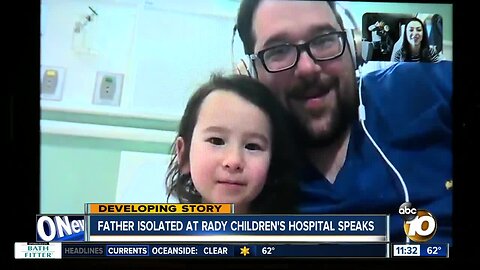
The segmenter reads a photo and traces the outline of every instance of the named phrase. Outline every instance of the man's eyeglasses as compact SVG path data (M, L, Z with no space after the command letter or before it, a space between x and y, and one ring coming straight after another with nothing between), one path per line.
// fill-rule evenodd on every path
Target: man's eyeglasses
M262 50L255 54L250 55L251 60L260 59L263 65L267 71L273 73L283 71L294 67L297 63L301 52L306 51L310 57L316 61L322 61L331 60L341 56L345 49L346 32L342 31L332 32L318 36L307 42L302 44L293 44L287 43L275 46Z

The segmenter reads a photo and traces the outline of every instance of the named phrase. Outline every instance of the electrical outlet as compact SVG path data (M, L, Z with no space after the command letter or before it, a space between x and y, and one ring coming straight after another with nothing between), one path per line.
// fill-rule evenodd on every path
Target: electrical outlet
M117 73L101 72L97 72L95 89L94 93L93 104L104 105L120 106L121 95L123 83L123 74Z
M50 100L57 100L57 101L62 99L63 85L65 73L65 68L46 66L41 68L41 99Z

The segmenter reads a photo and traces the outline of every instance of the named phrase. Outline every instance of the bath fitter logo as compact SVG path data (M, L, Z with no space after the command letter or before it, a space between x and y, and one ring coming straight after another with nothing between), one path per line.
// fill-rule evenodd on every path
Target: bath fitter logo
M19 242L15 242L15 259L61 259L62 255L62 243L58 242L46 243L35 243Z

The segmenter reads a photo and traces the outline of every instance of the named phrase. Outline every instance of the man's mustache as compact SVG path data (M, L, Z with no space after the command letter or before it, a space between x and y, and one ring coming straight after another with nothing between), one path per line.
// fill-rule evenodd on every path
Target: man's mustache
M301 81L296 85L289 90L287 94L287 98L298 99L304 99L310 97L317 96L321 96L329 92L336 84L337 80L332 79L323 82L319 80L308 80L310 81L305 80Z

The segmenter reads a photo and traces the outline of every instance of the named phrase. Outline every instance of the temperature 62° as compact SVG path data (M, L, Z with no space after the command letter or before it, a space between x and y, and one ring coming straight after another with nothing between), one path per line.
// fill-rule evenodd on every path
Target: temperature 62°
M434 255L438 254L441 249L441 247L439 246L430 246L432 247L428 247L427 250L427 254L431 255L434 254L436 254Z
M274 250L275 252L275 247L267 246L269 247L264 247L261 249L262 255L273 255Z

